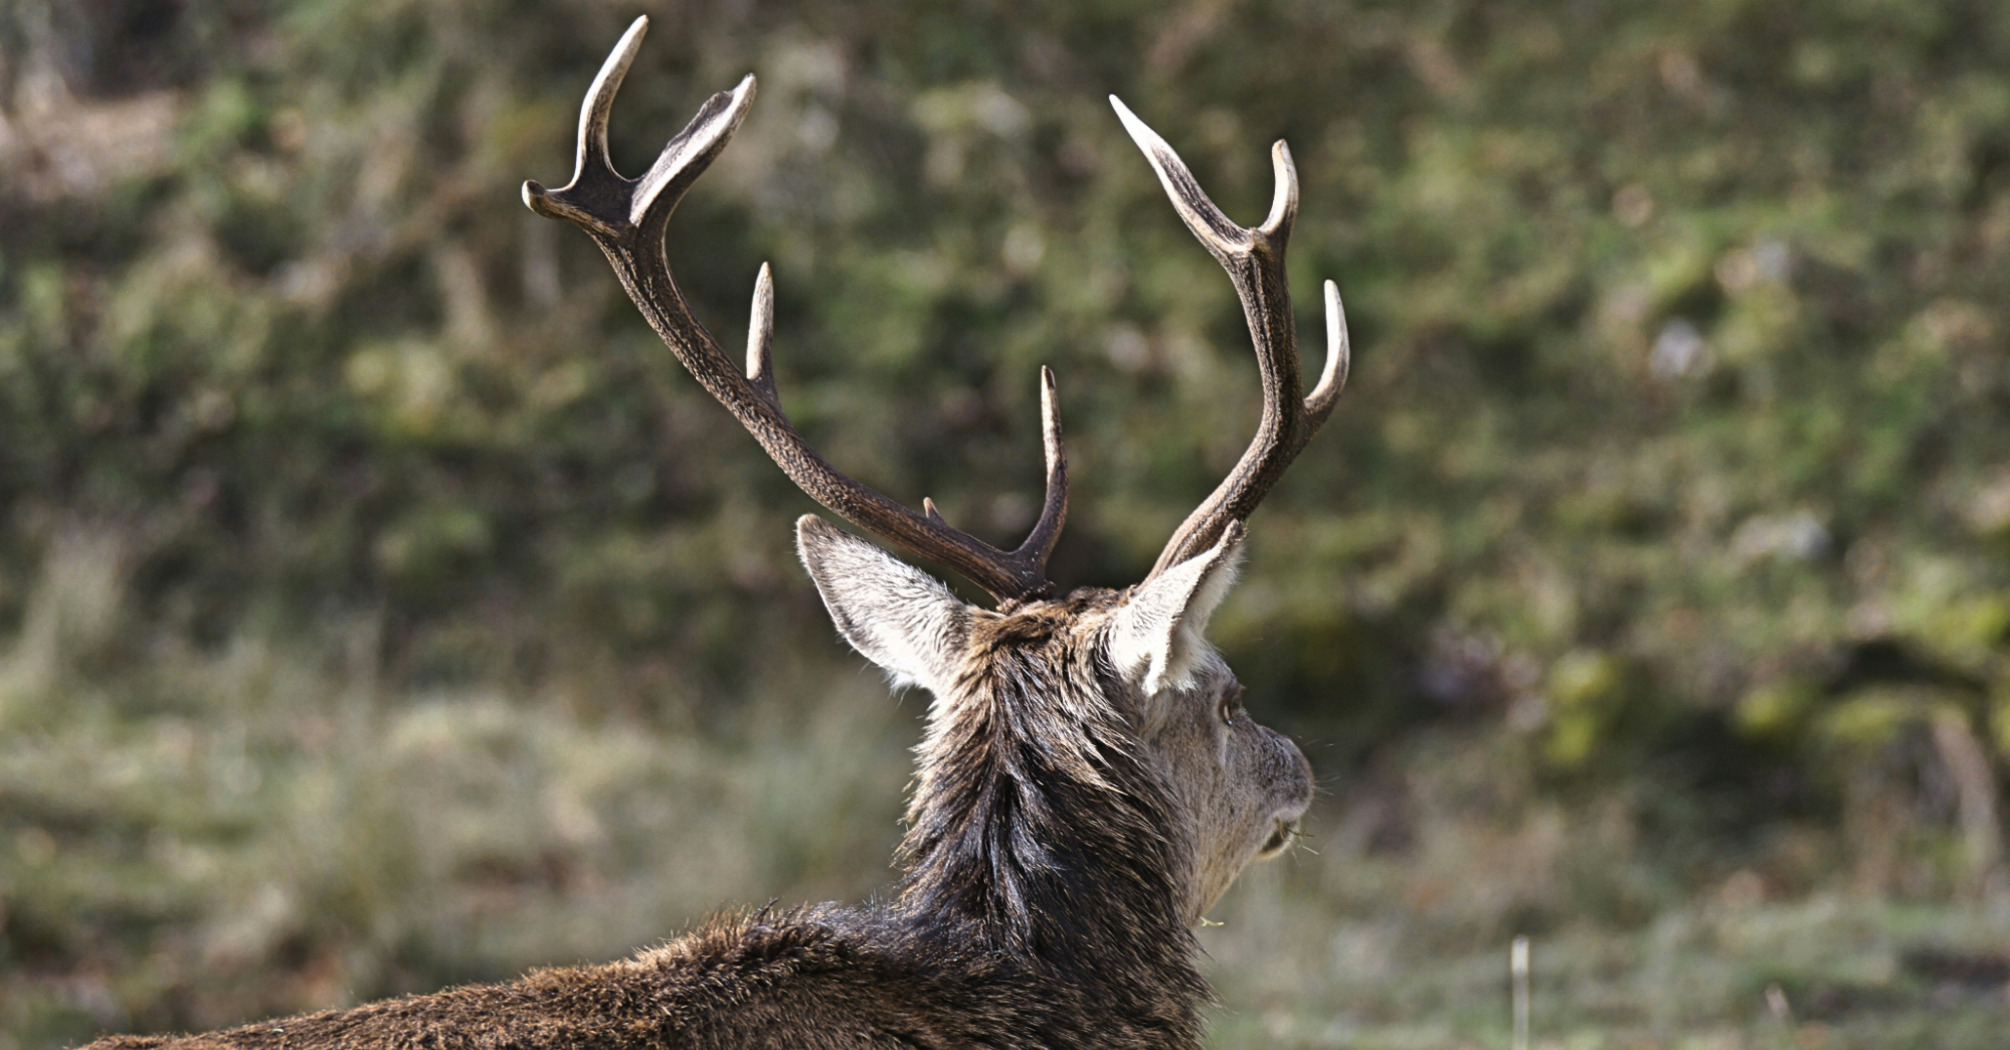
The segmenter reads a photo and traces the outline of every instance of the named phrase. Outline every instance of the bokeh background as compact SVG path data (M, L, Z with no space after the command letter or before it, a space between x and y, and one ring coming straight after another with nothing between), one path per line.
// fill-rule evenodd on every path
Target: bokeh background
M655 23L613 115L616 162L639 171L707 94L757 71L762 92L748 124L673 221L671 256L702 317L736 346L758 264L775 264L783 403L816 445L854 476L997 541L1017 540L1038 502L1037 366L1056 367L1077 482L1054 571L1063 585L1131 583L1249 440L1257 380L1229 282L1180 224L1103 98L1116 91L1179 148L1230 215L1254 223L1269 203L1268 143L1289 140L1304 184L1290 270L1314 368L1320 278L1344 289L1357 353L1343 407L1252 521L1251 565L1215 628L1257 715L1302 740L1323 784L1307 850L1249 873L1205 931L1220 1046L1504 1046L1509 939L1531 937L1536 1042L1574 1048L2001 1047L2010 1017L2010 918L2001 805L2010 723L2010 19L1992 2L1716 0L1697 3L895 0L8 0L0 9L0 1050L54 1050L107 1031L205 1028L627 953L730 903L867 897L885 884L922 696L896 697L838 641L790 551L791 519L812 508L650 334L585 236L523 209L520 180L565 181L579 102L597 64L637 12Z

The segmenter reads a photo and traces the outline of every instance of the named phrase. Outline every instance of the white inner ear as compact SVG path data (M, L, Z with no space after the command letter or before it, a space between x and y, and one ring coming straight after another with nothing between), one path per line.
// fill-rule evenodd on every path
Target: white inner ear
M941 696L957 662L967 628L968 608L939 581L895 558L877 546L843 532L812 514L798 520L798 551L840 633L860 653L886 672L896 687L919 685Z
M1113 665L1150 696L1168 688L1187 688L1202 655L1210 650L1203 635L1210 617L1232 587L1239 566L1243 531L1235 522L1213 548L1175 566L1137 589L1115 616L1108 644Z

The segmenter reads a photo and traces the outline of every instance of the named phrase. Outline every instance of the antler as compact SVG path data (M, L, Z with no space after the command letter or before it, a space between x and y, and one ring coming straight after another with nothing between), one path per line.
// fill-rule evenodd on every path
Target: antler
M809 446L780 409L771 362L773 292L769 268L764 263L757 280L749 326L746 367L740 370L691 311L670 273L665 245L666 222L683 196L721 152L750 109L756 79L748 74L734 90L713 95L638 181L615 171L608 152L607 123L613 99L649 24L645 15L632 24L604 63L582 104L575 173L570 183L554 191L528 180L523 187L524 202L536 213L569 221L589 233L608 258L629 296L686 369L743 424L787 475L809 496L841 517L918 555L947 565L1003 601L1052 593L1043 571L1067 514L1067 472L1051 369L1041 369L1041 400L1047 488L1042 513L1026 540L1014 551L1005 552L948 525L929 499L921 515L840 473Z
M1255 348L1264 401L1256 436L1234 468L1211 495L1192 512L1167 543L1148 579L1213 546L1230 521L1245 521L1332 411L1348 375L1349 347L1343 309L1335 282L1324 283L1328 344L1327 361L1311 394L1300 399L1300 370L1285 267L1285 251L1297 210L1297 179L1289 150L1281 139L1271 148L1276 190L1268 217L1257 228L1238 228L1201 190L1189 169L1168 144L1113 95L1109 98L1125 127L1147 157L1183 221L1228 273L1242 303Z

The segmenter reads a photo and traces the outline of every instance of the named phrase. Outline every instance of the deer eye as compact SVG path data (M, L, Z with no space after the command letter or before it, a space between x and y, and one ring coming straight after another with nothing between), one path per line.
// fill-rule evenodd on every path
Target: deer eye
M1242 705L1243 687L1238 685L1225 693L1221 699L1218 713L1221 720L1225 725L1233 722L1234 718L1242 712Z

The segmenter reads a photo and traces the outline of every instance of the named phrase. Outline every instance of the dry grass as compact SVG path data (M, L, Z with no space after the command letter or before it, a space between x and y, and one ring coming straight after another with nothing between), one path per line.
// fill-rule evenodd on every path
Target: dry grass
M2010 908L1903 906L1820 895L1799 901L1739 904L1692 902L1667 910L1644 927L1622 929L1585 920L1531 939L1533 1046L1577 1050L1835 1050L1913 1046L1995 1048L2010 1024ZM1509 937L1490 938L1394 899L1371 908L1341 905L1319 889L1324 876L1361 868L1371 880L1392 862L1302 857L1248 874L1216 914L1223 925L1203 931L1210 971L1224 1003L1214 1027L1217 1047L1509 1047L1510 1043ZM1469 874L1477 890L1490 876L1482 868Z
M83 530L55 549L0 673L0 1050L61 1048L108 1029L199 1028L514 973L534 965L609 958L669 935L720 904L865 896L886 883L918 698L888 699L877 677L837 651L771 662L749 692L772 699L707 732L602 711L558 691L384 688L356 640L370 625L328 625L325 645L278 644L249 635L212 652L137 640L123 603L122 545L116 530ZM1506 944L1532 923L1537 1047L1996 1047L2010 1012L1998 966L2010 929L2006 907L1899 906L1820 893L1770 902L1762 892L1683 899L1657 885L1623 816L1532 801L1526 785L1500 784L1490 807L1459 803L1489 781L1486 751L1437 751L1413 774L1412 839L1402 849L1375 848L1344 788L1312 816L1310 849L1250 872L1202 935L1222 998L1217 1045L1405 1047L1506 1046Z

